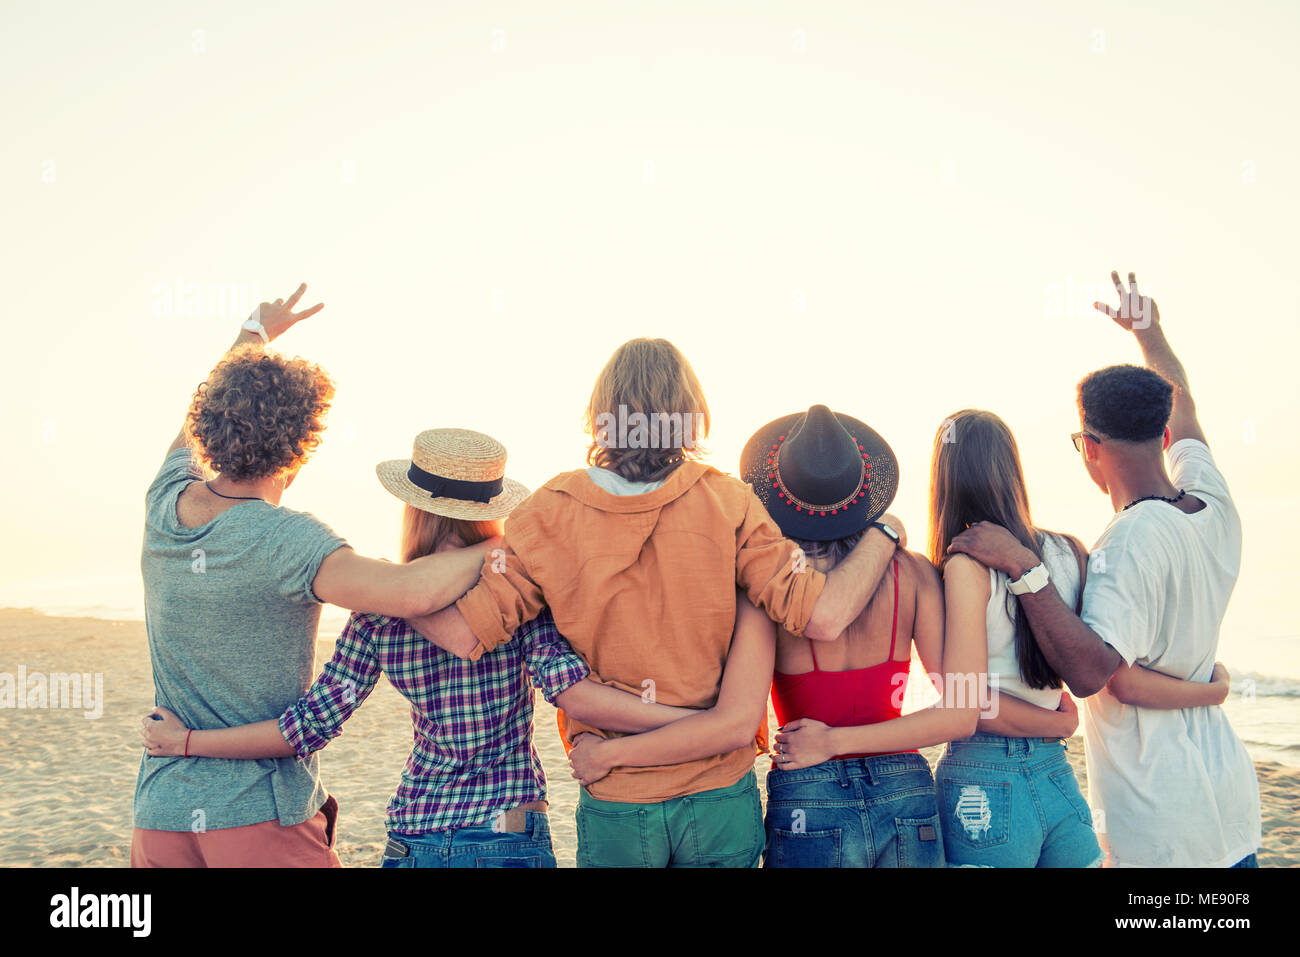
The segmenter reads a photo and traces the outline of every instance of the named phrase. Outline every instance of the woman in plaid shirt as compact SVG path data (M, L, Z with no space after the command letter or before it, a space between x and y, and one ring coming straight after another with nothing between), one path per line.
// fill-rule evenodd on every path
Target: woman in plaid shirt
M547 609L515 631L514 640L476 662L463 660L432 645L400 618L354 612L336 643L334 655L312 687L278 719L233 728L190 731L172 712L159 707L143 721L143 735L149 755L252 759L310 755L341 733L343 723L369 695L382 672L410 703L415 742L385 816L389 839L383 861L384 867L555 866L546 814L546 781L532 738L533 688L538 686L547 700L582 720L613 730L635 732L657 728L693 711L661 705L588 679L589 668L557 630ZM490 437L465 430L441 429L420 433L411 459L383 462L376 468L383 486L406 503L402 535L403 562L500 537L505 517L529 492L504 476L506 449Z

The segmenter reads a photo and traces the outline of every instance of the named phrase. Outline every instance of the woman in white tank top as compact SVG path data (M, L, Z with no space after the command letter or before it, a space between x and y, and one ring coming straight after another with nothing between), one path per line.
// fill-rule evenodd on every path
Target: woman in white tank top
M1005 527L1040 558L1065 603L1077 609L1086 578L1086 549L1074 538L1037 529L1032 523L1018 449L1007 424L991 413L966 409L945 420L936 436L931 468L929 558L943 569L946 606L945 661L950 647L963 649L958 659L976 666L972 674L944 675L944 696L973 689L984 697L973 735L948 744L934 774L946 859L951 866L1098 867L1103 859L1087 807L1062 742L1077 729L1078 713L1062 682L1041 651L1004 574L989 570L964 554L947 554L953 537L975 522L991 522ZM1168 694L1173 678L1147 673Z
M990 594L985 617L988 657L987 671L989 684L1000 694L1008 694L1037 707L1054 712L1063 704L1061 687L1031 688L1022 678L1017 658L1016 645L1015 599L1007 589L1009 578L1005 573L988 568ZM1064 601L1073 608L1077 605L1081 589L1080 565L1076 552L1066 537L1047 532L1040 532L1041 556L1053 583Z

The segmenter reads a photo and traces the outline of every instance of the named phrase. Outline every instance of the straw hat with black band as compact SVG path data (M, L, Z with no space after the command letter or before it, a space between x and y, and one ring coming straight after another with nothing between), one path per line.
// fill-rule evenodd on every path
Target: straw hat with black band
M829 541L850 536L869 527L885 513L897 492L899 473L894 453L880 435L863 422L818 404L803 413L796 413L779 418L759 429L749 440L741 454L741 478L751 486L785 536L808 541Z
M375 466L381 485L404 502L422 510L451 518L478 521L506 518L530 493L526 486L504 476L507 453L503 445L488 435L465 429L446 428L423 431L415 438L412 458L384 461Z

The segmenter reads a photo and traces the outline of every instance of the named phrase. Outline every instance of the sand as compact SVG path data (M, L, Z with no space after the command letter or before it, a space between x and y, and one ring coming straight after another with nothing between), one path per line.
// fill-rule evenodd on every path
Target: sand
M103 675L102 717L89 718L80 710L63 708L0 710L0 866L126 866L129 860L133 790L140 758L138 722L154 705L150 666L143 623L48 617L30 611L0 609L0 674L73 672ZM384 680L322 756L323 781L341 804L338 850L345 867L377 865L385 840L383 813L409 749L411 734L407 703ZM1263 812L1262 866L1290 866L1300 863L1300 769L1269 762L1256 762ZM572 780L556 730L555 711L538 695L535 717L536 739L550 785L552 834L559 866L574 866L576 845L574 814L579 786ZM1082 739L1070 741L1070 760L1086 789ZM332 640L318 644L318 665L332 655ZM755 763L761 785L770 761L762 756ZM941 747L925 750L932 765L938 758Z

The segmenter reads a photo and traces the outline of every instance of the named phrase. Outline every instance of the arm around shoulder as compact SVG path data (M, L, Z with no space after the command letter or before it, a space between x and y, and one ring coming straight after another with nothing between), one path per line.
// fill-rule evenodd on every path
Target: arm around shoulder
M322 561L312 584L313 592L322 600L357 612L407 618L428 614L446 607L466 592L478 578L486 551L481 545L426 556L407 563L398 564L360 556L350 548L338 548Z
M834 640L860 615L874 593L899 548L900 544L873 525L866 532L850 554L827 574L825 585L816 601L810 618L804 629L804 636L814 640Z

